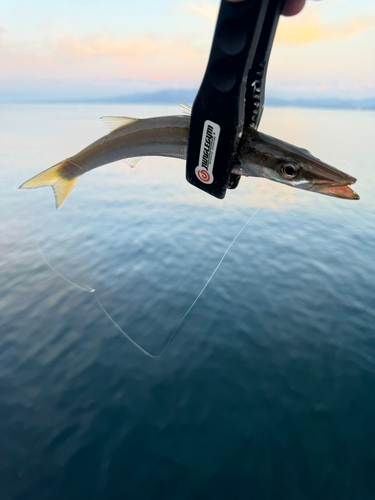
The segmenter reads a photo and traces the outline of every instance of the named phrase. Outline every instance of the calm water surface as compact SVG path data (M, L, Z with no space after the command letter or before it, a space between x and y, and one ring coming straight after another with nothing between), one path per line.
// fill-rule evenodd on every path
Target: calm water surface
M82 105L2 105L0 123L0 496L1 500L123 499L152 500L374 499L375 490L375 249L374 112L292 109L266 109L261 130L310 150L313 154L357 177L358 202L340 200L282 187L247 226L160 359L150 359L134 348L107 318L98 304L96 296L114 319L141 346L157 355L203 286L228 245L249 217L280 186L260 179L246 179L221 202L185 183L183 161L147 157L134 171L121 162L92 171L80 180L63 208L56 213L51 189L17 191L18 186L31 176L73 154L106 132L98 117L108 115L151 116L180 113L178 107ZM43 255L59 273L83 288L95 287L95 295L73 286L46 265Z

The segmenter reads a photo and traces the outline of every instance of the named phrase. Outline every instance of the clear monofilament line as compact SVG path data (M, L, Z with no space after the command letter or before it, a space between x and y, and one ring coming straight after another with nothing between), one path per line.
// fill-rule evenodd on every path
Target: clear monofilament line
M348 174L351 172L352 168L352 166L350 162L346 160L342 159L338 159L340 160L336 160L339 161L344 162L348 164L349 166Z
M221 265L229 251L235 242L258 212L265 206L267 202L277 194L281 188L276 191L264 201L248 219L235 236L230 243L226 249L218 263L204 285L191 305L184 314L172 333L166 344L160 353L153 357L159 357L163 354L181 325L196 304L199 299L211 281Z
M135 347L141 352L147 356L155 359L161 357L166 350L185 319L194 307L213 278L233 245L245 229L255 216L268 202L272 198L279 192L281 188L279 188L263 202L247 220L240 229L227 247L215 268L190 306L186 311L171 334L165 345L159 354L154 355L143 348L127 334L108 312L100 300L96 291L94 288L86 288L79 285L67 278L51 265L44 255L39 245L38 246L40 252L46 264L60 277L70 284L83 291L90 293L94 293L97 303L106 316L119 332Z
M38 243L38 248L41 255L44 261L47 265L49 267L59 276L72 285L77 288L83 291L90 293L94 293L96 289L83 287L77 284L66 277L58 271L55 267L51 265L45 256L39 244Z

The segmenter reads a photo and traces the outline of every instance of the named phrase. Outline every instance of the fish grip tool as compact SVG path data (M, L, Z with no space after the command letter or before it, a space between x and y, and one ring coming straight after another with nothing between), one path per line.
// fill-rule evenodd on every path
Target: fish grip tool
M219 12L209 59L203 80L193 104L189 133L186 167L186 178L188 182L214 196L221 199L225 197L227 188L236 188L241 176L230 174L244 126L258 127L263 109L266 71L276 29L284 0L247 0L236 2L222 0Z

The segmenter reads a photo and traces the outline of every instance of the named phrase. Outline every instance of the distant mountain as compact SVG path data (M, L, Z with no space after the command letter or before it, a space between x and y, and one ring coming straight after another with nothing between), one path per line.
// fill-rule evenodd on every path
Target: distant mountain
M146 104L175 104L180 101L188 104L192 104L197 93L197 89L166 89L153 92L146 92L108 97L104 96L92 97L83 97L78 94L78 90L74 97L74 89L70 89L70 94L63 95L61 92L59 97L55 97L50 93L40 94L33 93L20 95L14 94L0 96L0 102L4 103L9 102L48 103L123 103ZM358 100L348 100L333 98L312 98L306 99L300 98L290 99L274 97L266 97L266 106L289 107L323 108L334 109L352 109L375 110L375 98L371 98Z
M356 100L344 100L332 98L298 99L293 100L281 99L271 97L266 99L266 105L270 106L291 107L321 108L336 109L375 109L375 98Z
M192 104L196 95L197 90L185 89L166 89L151 93L137 93L123 96L119 96L108 99L107 102L126 103L126 102L137 103L146 103L175 104L180 101L188 104Z
M335 109L375 109L375 98L356 100L343 100L332 98L298 99L283 99L272 97L266 97L266 106L289 107L324 108ZM174 104L180 101L188 104L192 104L194 100L197 91L189 89L167 89L151 93L136 93L128 95L96 100L92 99L87 100L93 102L103 101L117 103L147 103Z

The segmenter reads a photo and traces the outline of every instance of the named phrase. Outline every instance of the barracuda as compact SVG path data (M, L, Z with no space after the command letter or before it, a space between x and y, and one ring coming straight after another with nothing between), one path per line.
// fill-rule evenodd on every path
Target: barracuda
M118 117L108 117L102 118L113 130L107 135L99 139L72 157L68 158L30 179L20 186L21 189L30 189L51 185L55 194L56 208L60 208L81 176L89 171L106 164L122 159L130 159L147 156L161 156L186 159L187 146L190 117L181 115L141 119ZM232 168L233 173L248 177L261 177L293 187L340 198L351 199L359 199L359 197L349 186L356 182L355 178L317 159L306 150L264 134L248 127L243 133Z

